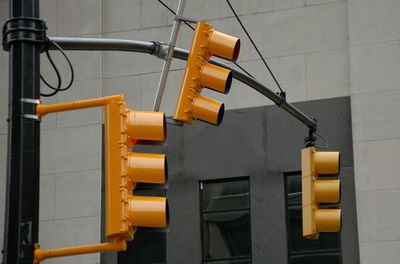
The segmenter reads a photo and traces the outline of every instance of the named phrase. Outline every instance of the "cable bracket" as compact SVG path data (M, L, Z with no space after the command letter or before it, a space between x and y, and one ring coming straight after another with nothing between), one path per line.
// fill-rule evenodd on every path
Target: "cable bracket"
M44 51L47 45L47 37L46 33L47 27L45 21L40 19L24 17L17 17L9 20L4 24L2 32L3 34L2 43L4 51L9 51L12 45L16 43L24 42L28 42L40 45L41 47L41 51Z

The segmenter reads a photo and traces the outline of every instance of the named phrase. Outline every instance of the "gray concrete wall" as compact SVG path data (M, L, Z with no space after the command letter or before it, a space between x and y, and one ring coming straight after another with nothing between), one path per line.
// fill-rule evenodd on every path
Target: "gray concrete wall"
M285 199L284 172L300 171L300 150L304 144L304 138L308 133L306 128L290 116L274 106L268 106L227 111L223 122L218 128L197 121L192 127L177 128L169 125L169 142L165 150L168 155L170 167L174 168L169 174L170 184L168 190L168 197L170 204L170 230L167 236L167 263L201 263L201 243L199 203L199 181L203 180L250 176L250 193L252 252L253 263L287 263L288 259ZM321 133L328 138L331 144L329 149L341 151L341 168L342 194L341 207L343 211L343 230L341 236L343 263L347 264L359 263L357 223L354 185L350 97L295 104L301 109L315 116L320 120Z
M400 208L396 202L400 196L397 158L399 141L399 87L398 83L400 24L399 17L400 3L396 0L371 1L355 0L251 0L247 1L231 0L277 77L291 102L351 95L356 183L360 233L361 263L399 263L400 235L398 225L400 218ZM40 238L42 245L60 246L99 241L100 203L100 163L99 144L101 139L100 126L103 117L100 109L50 115L42 123L41 229ZM41 0L41 15L47 22L50 36L99 36L134 39L167 41L173 16L155 0L68 0ZM111 52L68 52L76 71L77 80L71 90L43 102L48 103L120 93L124 93L130 107L138 109L151 109L162 65L161 61L148 55ZM276 89L266 70L237 23L224 0L188 0L184 15L208 20L221 31L241 37L243 46L238 62L265 84ZM0 50L0 196L0 238L3 233L6 147L7 143L8 53ZM235 80L228 96L206 91L205 94L224 101L228 109L272 104L266 99ZM174 107L185 62L174 61L161 109L171 116ZM100 262L97 254L69 259L50 261L50 263L82 262L92 264ZM177 45L188 49L192 30L183 25ZM0 0L0 25L8 18L8 0ZM55 82L54 74L47 61L42 59L42 75ZM68 67L62 57L55 53L55 60L62 70L64 79L68 79ZM176 8L178 0L165 0L170 7ZM64 186L76 186L83 181L84 188L72 188ZM84 240L79 236L87 232ZM65 237L60 240L53 237Z
M399 149L400 145L400 78L398 72L400 68L400 1L393 0L375 1L348 0L350 73L353 123L353 133L359 233L361 263L400 263L400 203Z

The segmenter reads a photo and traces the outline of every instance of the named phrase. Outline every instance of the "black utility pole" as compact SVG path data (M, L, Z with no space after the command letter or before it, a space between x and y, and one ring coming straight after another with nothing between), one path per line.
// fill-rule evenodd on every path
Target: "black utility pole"
M38 242L39 194L39 169L40 125L38 121L34 119L35 111L35 100L40 98L40 52L43 40L44 22L39 20L39 0L10 0L10 19L5 25L3 31L3 48L9 51L9 98L8 143L7 184L6 208L3 257L3 264L31 264L33 260L34 243Z

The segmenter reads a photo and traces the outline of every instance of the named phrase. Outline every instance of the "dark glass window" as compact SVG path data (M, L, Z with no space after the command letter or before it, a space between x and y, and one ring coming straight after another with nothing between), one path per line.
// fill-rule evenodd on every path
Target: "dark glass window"
M118 263L121 264L131 263L140 264L161 264L166 263L166 235L165 230L158 229L154 228L141 228L139 227L134 235L134 240L127 242L127 251L120 251L118 254ZM134 191L134 195L149 196L165 196L165 190L146 189L146 185L138 185Z
M203 263L207 263L224 264L233 263L237 264L242 263L251 263L251 240L249 192L249 178L234 178L236 179L206 181L200 182L201 205L202 231L202 249Z
M289 263L294 264L317 264L321 263L330 264L341 264L341 254L340 233L321 233L318 240L311 240L303 238L302 233L302 218L301 183L301 172L298 173L289 173L285 175L285 187L286 195L287 219L288 241L289 259ZM321 205L322 208L337 208L337 205Z

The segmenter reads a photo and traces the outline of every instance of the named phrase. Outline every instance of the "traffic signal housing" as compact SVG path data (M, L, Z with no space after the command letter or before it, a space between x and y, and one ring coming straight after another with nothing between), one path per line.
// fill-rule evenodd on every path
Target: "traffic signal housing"
M131 151L138 142L155 141L164 141L166 136L165 113L131 110L127 108L122 97L111 102L105 106L105 134L106 176L106 236L108 240L113 239L132 240L137 227L165 228L168 224L168 203L165 197L134 196L134 189L138 183L161 184L167 183L167 163L165 154L136 153Z
M340 179L320 179L320 175L328 175L332 176L339 173L339 152L322 152L316 151L314 147L309 147L302 150L301 158L302 162L302 209L303 231L303 237L310 239L318 239L320 232L339 232L341 228L341 209L321 209L319 204L340 203Z
M211 57L215 56L232 61L236 61L240 50L240 40L229 35L216 31L211 24L203 22L198 22L189 54L179 96L174 115L174 119L182 122L191 124L194 119L199 119L217 125L222 121L224 113L224 104L220 102L201 95L201 91L205 87L221 93L228 93L232 82L232 74L230 70L214 65L208 62Z
M155 112L137 111L128 109L122 95L113 95L104 97L45 105L39 103L36 107L36 117L39 121L45 114L102 106L105 110L104 133L106 180L106 242L101 243L49 249L40 248L39 243L35 243L34 256L34 263L38 263L48 258L52 258L100 252L122 251L127 249L127 241L133 239L137 227L165 228L168 224L168 205L166 197L155 197L134 195L134 191L138 183L144 183L150 186L161 186L166 183L168 174L166 156L162 154L138 153L130 151L138 144L160 142L164 141L166 136L166 125L164 113Z

